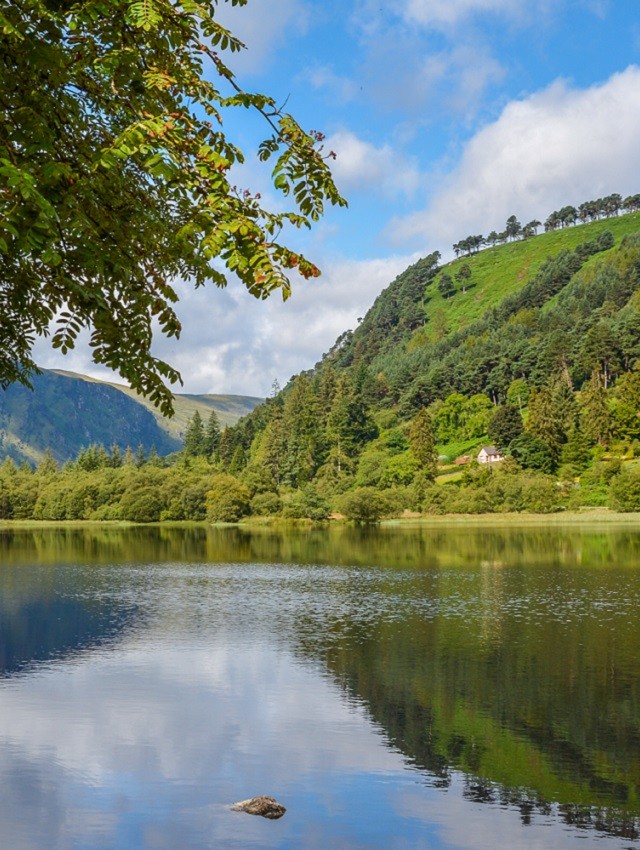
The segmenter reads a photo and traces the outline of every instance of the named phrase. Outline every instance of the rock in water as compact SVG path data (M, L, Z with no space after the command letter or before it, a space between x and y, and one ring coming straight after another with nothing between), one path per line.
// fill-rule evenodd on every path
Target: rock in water
M255 815L259 815L269 819L277 819L283 816L287 809L273 798L274 797L261 795L245 800L234 803L230 809L234 811L240 811Z

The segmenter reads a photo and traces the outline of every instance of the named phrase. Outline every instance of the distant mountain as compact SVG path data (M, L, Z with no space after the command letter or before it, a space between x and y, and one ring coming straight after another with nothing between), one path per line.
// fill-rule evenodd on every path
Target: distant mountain
M159 454L167 454L180 448L185 425L197 409L205 420L214 409L222 425L232 424L252 410L263 399L228 395L177 395L175 403L176 415L170 420L164 419L149 403L124 386L104 382L70 372L43 370L42 374L33 378L33 391L20 385L13 385L0 393L0 458L8 456L19 462L37 463L48 448L58 462L74 457L80 449L96 442L106 446L117 445L121 448L143 446L147 453L153 446Z

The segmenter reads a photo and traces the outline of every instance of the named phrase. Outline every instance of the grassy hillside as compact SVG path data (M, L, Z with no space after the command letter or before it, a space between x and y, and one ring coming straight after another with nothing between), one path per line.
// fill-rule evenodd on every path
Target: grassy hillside
M461 292L459 284L455 295L444 299L435 285L431 286L425 300L425 314L427 321L424 331L416 334L415 344L423 340L433 341L437 323L438 313L444 313L449 331L463 329L484 315L486 311L496 306L506 297L517 291L531 278L535 275L548 257L555 256L564 250L573 250L585 241L594 240L605 231L611 231L617 245L625 235L640 230L640 212L609 219L583 224L542 234L524 241L518 241L485 249L468 257L462 257L442 267L442 273L446 272L454 279L463 265L469 265L471 273L466 293ZM595 258L590 258L585 265L595 262Z
M65 376L44 370L41 375L33 376L33 391L21 385L12 385L0 394L0 434L3 441L1 452L18 460L37 462L48 449L59 462L74 457L81 448L97 442L107 446L115 444L122 448L143 446L147 452L153 446L161 455L179 449L179 441L160 428L148 410L107 384L85 381L78 377Z
M340 513L369 512L375 502L378 515L405 509L428 511L552 510L567 505L603 505L611 495L615 509L635 510L633 459L640 454L640 211L552 232L490 248L439 267L438 253L422 258L399 275L378 297L355 331L344 333L316 368L293 379L280 396L259 408L235 427L220 456L227 469L249 483L279 493L285 515L314 516L316 495ZM487 479L452 465L460 455L476 456L479 445L494 443L511 458L511 477ZM434 477L447 485L428 489ZM612 459L612 467L602 467L601 458ZM571 489L581 475L580 493ZM626 470L616 485L623 461Z

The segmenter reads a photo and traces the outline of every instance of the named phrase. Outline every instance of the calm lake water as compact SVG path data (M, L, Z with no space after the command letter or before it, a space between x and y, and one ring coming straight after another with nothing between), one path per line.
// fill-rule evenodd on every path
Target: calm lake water
M296 850L371 848L613 848L640 848L640 529L488 526L448 526L276 531L190 528L0 530L0 847L18 850L285 848ZM278 822L229 811L230 803L258 794L272 794L288 808Z

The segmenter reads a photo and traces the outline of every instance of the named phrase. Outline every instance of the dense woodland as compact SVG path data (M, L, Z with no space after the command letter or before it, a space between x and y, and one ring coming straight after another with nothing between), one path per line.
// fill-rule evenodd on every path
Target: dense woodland
M197 413L189 423L183 450L167 457L91 446L61 468L49 456L35 470L6 461L0 469L0 518L236 521L247 515L323 520L336 512L361 522L411 512L427 513L555 510L605 505L621 510L640 510L640 373L640 213L633 213L491 248L441 267L437 253L417 261L384 290L354 332L345 333L314 369L300 374L236 425L221 430L214 413L206 423ZM506 459L482 467L474 461L480 446L494 444Z

